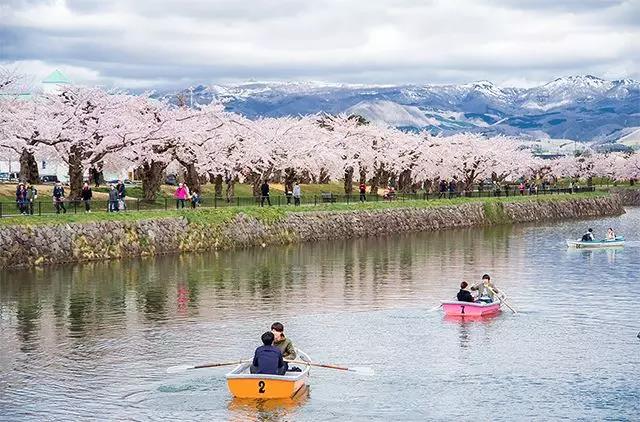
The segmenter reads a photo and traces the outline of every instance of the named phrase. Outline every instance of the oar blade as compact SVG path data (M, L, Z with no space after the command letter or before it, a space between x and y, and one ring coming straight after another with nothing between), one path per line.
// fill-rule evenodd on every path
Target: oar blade
M174 366L167 368L166 372L169 373L177 373L184 372L188 370L196 368L192 365L176 365L178 366Z
M368 367L351 367L347 369L349 370L348 371L356 373L360 375L367 376L374 376L375 374L374 370L372 368Z

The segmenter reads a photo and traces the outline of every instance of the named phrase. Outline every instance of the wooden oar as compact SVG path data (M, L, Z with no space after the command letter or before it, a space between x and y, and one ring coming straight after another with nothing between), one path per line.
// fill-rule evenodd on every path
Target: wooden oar
M514 308L513 308L508 304L506 300L506 296L505 295L502 299L501 297L501 302L505 304L514 314L518 314L517 313ZM486 286L488 290L492 292L495 295L500 298L500 297L490 286Z
M219 363L213 363L197 365L180 365L174 366L167 368L166 373L175 373L184 372L188 370L208 368L226 366L237 365L242 363L249 362L249 360L238 360L236 361L227 362Z
M428 312L433 312L439 309L442 305L442 303L438 305L437 306L432 308L427 311Z
M369 367L346 367L335 365L314 363L303 361L292 360L294 361L288 361L286 362L302 365L308 365L312 366L338 370L358 373L358 374L362 375L373 376L375 373L373 369Z

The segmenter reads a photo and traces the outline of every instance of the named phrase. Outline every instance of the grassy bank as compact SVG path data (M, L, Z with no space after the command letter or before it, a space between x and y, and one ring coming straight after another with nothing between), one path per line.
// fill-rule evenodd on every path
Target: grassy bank
M278 220L290 212L320 212L324 211L345 212L360 210L372 210L403 208L429 208L474 203L484 203L485 212L491 220L497 223L501 222L504 217L502 209L498 204L526 201L563 201L571 199L590 198L606 196L607 192L590 192L588 193L530 196L501 197L493 198L464 198L442 199L395 201L391 202L339 203L327 203L315 205L269 207L249 206L214 208L200 208L196 210L187 209L181 210L161 210L133 211L118 213L109 213L102 211L98 211L88 214L83 213L35 216L19 216L0 219L0 226L15 225L51 225L103 221L135 221L147 219L159 219L177 217L186 217L190 222L205 224L218 225L231 220L237 215L241 213L265 222Z

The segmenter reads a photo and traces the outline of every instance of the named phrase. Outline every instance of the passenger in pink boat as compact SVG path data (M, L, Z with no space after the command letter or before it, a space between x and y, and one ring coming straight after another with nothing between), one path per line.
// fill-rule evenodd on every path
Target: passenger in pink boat
M467 290L468 284L466 281L462 281L461 285L460 286L460 290L457 295L457 300L463 302L474 302L474 298L469 290Z

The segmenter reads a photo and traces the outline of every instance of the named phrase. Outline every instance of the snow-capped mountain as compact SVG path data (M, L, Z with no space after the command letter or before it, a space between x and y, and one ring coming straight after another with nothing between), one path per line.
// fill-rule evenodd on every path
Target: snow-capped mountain
M559 78L543 85L527 89L500 87L488 81L482 81L458 85L406 85L392 86L329 84L310 82L255 82L233 85L198 86L180 93L187 104L202 104L217 100L224 102L228 110L238 112L250 117L296 115L321 112L362 114L365 118L408 129L426 129L436 132L472 131L516 135L545 136L583 141L613 142L626 128L640 126L640 82L629 79L610 81L586 75ZM159 94L172 101L176 101L177 93Z

